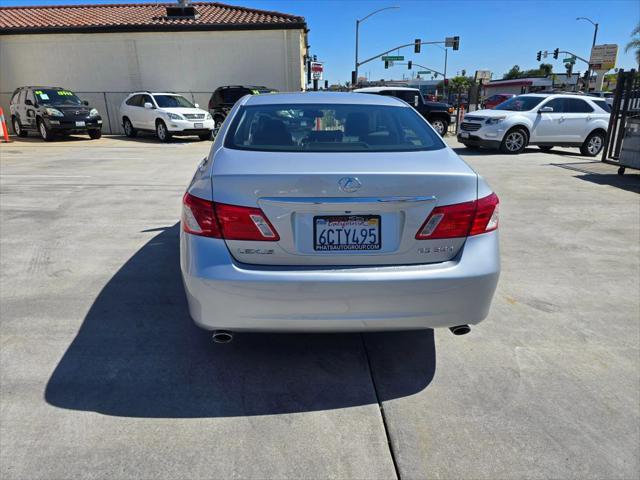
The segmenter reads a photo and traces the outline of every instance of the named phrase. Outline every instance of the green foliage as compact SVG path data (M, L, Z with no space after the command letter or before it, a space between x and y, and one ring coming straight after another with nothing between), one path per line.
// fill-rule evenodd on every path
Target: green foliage
M541 63L539 68L522 71L518 65L514 65L508 72L503 75L503 79L513 79L529 77L533 77L548 76L552 74L553 66L547 63Z
M634 29L631 33L632 38L625 47L625 52L628 52L630 50L635 50L636 60L640 67L640 22Z
M503 79L507 79L505 80L512 79L521 78L522 71L521 71L519 66L518 65L514 65L508 72L503 75Z

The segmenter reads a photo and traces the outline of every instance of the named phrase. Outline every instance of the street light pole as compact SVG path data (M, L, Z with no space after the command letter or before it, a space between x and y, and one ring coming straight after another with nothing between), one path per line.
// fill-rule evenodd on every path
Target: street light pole
M597 35L599 26L599 24L586 17L577 17L576 20L585 20L591 23L594 27L594 32L592 46L592 50L594 46L595 47L597 39ZM589 87L591 75L591 69L590 64L588 70L587 79L586 92L589 92Z
M355 66L354 70L355 74L354 77L355 82L357 82L358 75L359 59L358 53L359 47L359 25L367 19L372 16L382 11L386 10L395 9L399 9L399 6L392 6L388 7L385 7L374 11L370 13L361 19L356 19L356 27L355 50Z

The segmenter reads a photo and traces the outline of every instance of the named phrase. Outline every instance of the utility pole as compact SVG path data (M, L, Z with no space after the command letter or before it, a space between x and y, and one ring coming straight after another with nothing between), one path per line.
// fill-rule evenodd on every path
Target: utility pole
M597 35L599 26L599 24L586 17L577 17L576 20L585 20L591 23L594 27L594 32L592 44L592 50L594 46L595 47L597 39ZM589 87L591 75L591 65L589 63L587 78L586 87L586 91L588 94L589 90Z
M357 82L359 62L358 63L359 55L359 25L370 17L382 11L392 9L399 9L399 6L391 6L389 7L385 7L374 11L370 13L361 19L356 19L355 44L355 65L354 70L352 76L352 83L354 87Z

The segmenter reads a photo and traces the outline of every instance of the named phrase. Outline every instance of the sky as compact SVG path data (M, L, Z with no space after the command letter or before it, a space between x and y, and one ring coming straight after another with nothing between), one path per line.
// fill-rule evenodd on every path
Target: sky
M355 22L377 9L394 5L401 8L379 12L360 25L360 61L398 45L411 42L418 37L423 41L442 41L445 37L459 35L461 50L448 52L447 76L451 77L465 69L468 75L479 69L491 70L494 78L499 78L515 64L524 69L537 68L536 51L559 48L588 58L593 38L593 24L575 17L588 17L599 24L597 43L614 43L619 45L618 68L637 68L633 51L624 54L624 46L630 39L630 33L640 21L640 0L559 0L555 1L501 0L342 0L224 0L220 3L277 11L304 16L310 29L309 38L312 53L325 63L325 78L331 83L343 83L350 80L355 58ZM415 55L411 47L398 52L414 62L439 71L444 70L444 51L436 46L423 45L421 53ZM412 73L406 67L397 65L385 71L382 60L375 60L360 67L360 75L367 75L372 79L399 79ZM0 0L0 6L29 5L120 3L150 3L139 0ZM552 63L556 72L565 72L561 59L554 61L551 55L544 61ZM585 65L578 62L573 71L584 71Z

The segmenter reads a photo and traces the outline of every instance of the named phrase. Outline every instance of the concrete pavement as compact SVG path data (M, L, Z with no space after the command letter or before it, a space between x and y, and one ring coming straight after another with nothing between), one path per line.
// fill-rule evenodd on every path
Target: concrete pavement
M0 145L0 369L0 475L4 478L392 478L636 478L640 470L640 300L640 177L636 174L618 178L613 168L576 155L577 150L545 154L534 148L515 158L491 152L467 152L453 140L448 140L474 168L486 177L500 197L503 272L490 317L465 337L454 337L447 331L356 335L238 335L230 345L212 345L207 334L193 326L188 316L178 268L177 229L181 194L210 143L184 140L163 146L152 139L109 137L97 141L69 140L48 144L31 138Z

